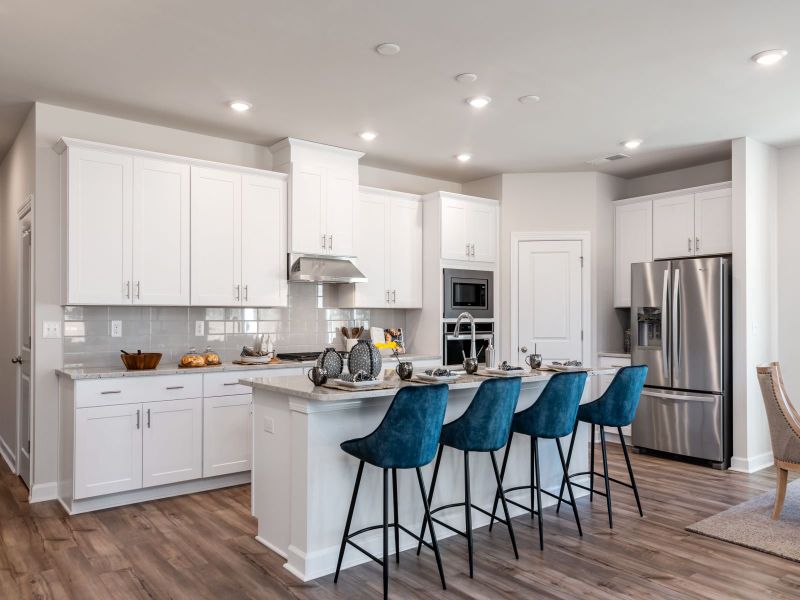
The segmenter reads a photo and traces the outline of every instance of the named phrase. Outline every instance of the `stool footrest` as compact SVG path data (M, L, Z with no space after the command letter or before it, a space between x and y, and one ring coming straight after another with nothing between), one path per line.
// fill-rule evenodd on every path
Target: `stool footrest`
M451 508L464 507L467 502L457 502L459 503L454 503L435 508L430 511L431 515L442 510ZM463 536L467 536L464 532L457 530L446 523L432 517L433 521ZM470 504L471 508L489 517L493 516L490 512L477 505ZM508 522L505 520L495 515L494 519L504 525L508 526ZM511 500L505 499L509 501Z
M598 477L603 477L603 473L599 472L592 472L589 471L585 472L581 472L570 474L570 480L575 477L582 475L592 475ZM630 483L619 480L613 477L609 476L608 479L613 482L626 487L633 489L633 487ZM577 483L572 483L572 485L585 489L589 489ZM595 489L595 493L598 493Z
M521 490L535 490L539 488L533 484L528 485L523 485L510 488L504 489L504 493ZM559 498L559 496L550 492L541 487L540 492L554 499L559 500L568 505L572 505L571 501L564 498ZM532 510L506 497L506 501L524 509L529 512ZM578 486L579 484L573 484L572 485ZM535 515L537 511L533 511Z
M383 529L383 524L363 528L348 535L345 540L347 544L349 544L363 553L373 560L382 565L383 563L381 559L379 559L359 545L353 542L351 538L369 531L380 529ZM391 523L387 524L387 528L397 528L432 550L434 549L432 544L421 538L417 535L401 524L397 523ZM443 526L448 527L448 525L441 523ZM439 522L438 520L434 519L434 521Z

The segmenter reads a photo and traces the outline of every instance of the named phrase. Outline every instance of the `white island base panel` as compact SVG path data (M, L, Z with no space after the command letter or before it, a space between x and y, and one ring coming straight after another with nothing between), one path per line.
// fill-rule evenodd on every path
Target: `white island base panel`
M251 381L254 388L253 514L258 520L258 541L287 559L286 568L304 582L334 573L359 461L340 450L341 441L366 435L378 427L397 389L353 392L314 388L305 378L287 377ZM382 470L366 463L350 531L382 523ZM432 507L464 500L463 453L446 447L442 460ZM399 521L414 532L422 526L423 506L414 470L398 470ZM474 453L471 457L471 493L473 503L491 512L496 486L488 453ZM514 439L504 482L504 488L530 483L530 437L518 435ZM554 440L539 440L542 486L557 495L563 477ZM445 422L453 421L465 411L483 378L475 377L468 382L451 384ZM549 376L543 374L524 377L517 411L526 409L538 398ZM570 471L575 472L588 470L588 426L580 427ZM379 557L382 552L382 531L376 530L357 537L358 543ZM436 517L462 530L466 527L463 506L440 512ZM348 545L343 562L344 569L366 562L370 559ZM508 496L529 507L531 493L522 489ZM473 529L488 525L488 517L473 510ZM400 551L416 547L416 540L401 532ZM429 488L434 463L423 468L424 481ZM454 534L440 526L435 529L440 540ZM509 505L512 516L524 513L522 509ZM569 437L561 440L566 455ZM556 501L544 496L545 507ZM504 449L496 453L500 465ZM502 523L497 532L506 536ZM587 494L574 488L577 497ZM389 546L394 553L393 539Z

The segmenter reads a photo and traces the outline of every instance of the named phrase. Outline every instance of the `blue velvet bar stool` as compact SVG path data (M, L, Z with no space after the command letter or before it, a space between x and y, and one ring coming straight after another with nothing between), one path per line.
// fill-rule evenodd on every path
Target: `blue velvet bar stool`
M562 494L565 482L569 483L569 478L585 475L590 475L589 487L576 483L571 484L590 491L590 502L595 493L606 497L609 527L613 528L610 481L632 489L640 516L644 516L627 447L622 432L622 427L629 425L633 422L647 373L647 366L641 365L620 368L604 394L596 400L580 407L577 417L579 421L591 424L591 432L590 471L565 475L561 488ZM605 427L613 427L617 429L628 471L630 483L621 481L609 476L605 432ZM597 474L594 466L595 452L595 426L599 427L603 465L603 474L605 486L605 493L594 490L594 479ZM578 423L573 434L568 452L567 465L570 462L574 446Z
M535 514L538 519L540 549L544 550L543 537L542 504L541 499L542 493L557 499L559 497L541 488L539 457L539 439L555 439L563 474L567 475L567 467L560 439L572 433L576 422L576 417L587 377L587 372L566 372L553 375L549 380L537 400L528 408L515 414L503 461L501 472L501 481L504 476L514 434L530 435L531 445L530 484L506 488L505 493L523 489L531 489L531 506L527 507L511 499L506 501L529 512L532 520ZM567 478L567 487L578 532L582 536L581 525L570 483ZM500 492L495 498L490 525L492 530Z
M434 522L466 538L468 547L469 575L473 578L473 538L471 512L473 508L491 517L489 512L471 503L469 458L471 452L482 452L489 453L506 520L497 519L508 527L515 558L519 558L515 537L501 485L500 473L494 453L505 445L508 438L521 387L521 378L516 377L500 379L488 379L481 384L466 411L457 419L445 425L442 429L438 452L428 498L429 506L432 501L443 452L445 446L464 452L465 500L431 509L431 515L443 510L463 506L465 510L466 531L461 531L438 519L431 517ZM429 518L425 517L419 538L423 540ZM422 545L420 541L417 550L419 555Z
M338 580L346 545L349 544L382 566L384 598L388 596L388 527L394 527L396 560L399 564L399 530L403 531L432 549L435 555L443 590L446 586L437 540L432 526L430 545L398 522L397 485L397 469L415 469L424 508L425 518L430 518L429 505L420 467L429 464L435 456L447 404L448 386L444 384L435 385L403 388L398 391L379 426L367 436L343 442L340 448L360 461L340 549L334 583ZM365 462L383 470L383 523L349 533ZM383 552L381 560L351 540L354 536L379 528L383 528ZM388 523L388 475L390 470L392 475L393 490L394 523Z

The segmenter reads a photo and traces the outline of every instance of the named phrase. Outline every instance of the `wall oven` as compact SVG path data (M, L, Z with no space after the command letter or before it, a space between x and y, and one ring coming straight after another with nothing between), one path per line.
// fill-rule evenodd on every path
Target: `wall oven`
M494 318L493 285L493 271L487 271L452 269L443 269L443 275L444 303L443 318L456 318L463 312L470 312L474 318Z
M455 338L455 323L443 323L443 362L445 366L462 365L464 355L470 356L471 348L471 335L470 322L461 322L459 336ZM476 342L475 346L479 364L486 364L485 348L490 342L494 346L494 322L475 322Z

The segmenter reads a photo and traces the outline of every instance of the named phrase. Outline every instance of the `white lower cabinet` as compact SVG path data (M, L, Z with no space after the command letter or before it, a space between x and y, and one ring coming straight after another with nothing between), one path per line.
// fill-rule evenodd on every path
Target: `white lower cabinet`
M142 486L148 487L195 479L202 476L203 435L203 407L201 398L192 398L148 403L143 405Z
M251 427L252 394L242 394L233 396L205 398L203 409L205 425L204 434L203 477L210 477L251 470Z
M103 406L77 409L75 417L75 453L74 498L79 499L142 488L142 451L141 404L121 404L123 405Z

